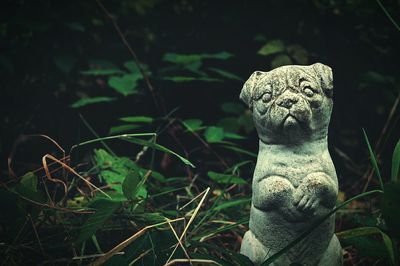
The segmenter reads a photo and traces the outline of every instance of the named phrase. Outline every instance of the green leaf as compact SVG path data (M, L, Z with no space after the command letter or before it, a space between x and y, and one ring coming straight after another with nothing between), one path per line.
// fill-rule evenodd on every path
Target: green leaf
M85 28L81 23L77 22L68 22L70 23L65 23L66 26L72 30L83 32L85 31Z
M397 143L393 152L392 161L391 178L392 182L400 182L400 171L399 173L400 167L400 138Z
M20 184L26 188L31 190L37 192L37 188L38 180L37 176L32 172L27 172L21 179Z
M287 50L290 55L295 61L295 62L299 64L304 65L308 64L308 53L305 48L300 45L296 44L292 44L294 45L289 45L287 48Z
M391 261L392 265L396 265L395 262L395 248L389 236L376 227L359 227L361 228L357 228L344 231L337 233L336 234L339 239L344 240L357 237L363 236L367 236L376 234L380 234L385 245Z
M246 138L238 134L229 132L224 132L224 137L230 139L244 139Z
M222 52L211 54L185 54L167 53L163 56L163 60L169 62L179 64L183 64L183 65L192 63L197 61L201 61L201 60L206 58L213 59L225 60L231 58L233 55L230 53L224 51Z
M187 119L182 121L183 124L189 131L193 131L192 132L202 128L203 121L199 119Z
M110 187L116 191L121 193L122 189L121 184L128 174L133 171L138 172L138 167L133 161L126 157L122 157L114 156L110 154L106 151L102 149L95 149L94 152L94 157L96 164L100 171L99 175Z
M212 127L208 127L204 133L205 139L206 137L207 142L211 143L221 141L224 137L224 132L223 128L219 127L211 126Z
M197 77L179 76L175 76L173 77L165 77L162 79L179 83L180 82L200 81L209 82L222 82L221 80L213 78L203 77Z
M265 56L281 52L285 50L285 46L283 42L280 40L272 40L268 42L263 46L262 46L258 52L258 54Z
M219 173L211 171L209 171L208 174L209 177L214 181L221 184L247 184L247 182L243 179L237 176Z
M163 60L168 62L180 64L187 64L192 62L201 60L203 57L202 55L196 54L185 54L187 55L181 54L171 53L167 53L163 55Z
M111 69L92 69L84 71L79 72L84 75L102 76L105 76L118 74L122 74L124 73L122 70L115 68Z
M109 134L111 135L120 133L125 132L127 132L135 129L140 128L140 125L128 124L124 125L122 125L111 127L109 130Z
M90 203L88 206L89 207L95 210L95 213L90 216L85 222L80 229L78 237L75 243L78 244L88 239L100 229L101 229L107 220L111 217L114 212L120 208L121 204L120 202L107 199L103 198L99 198Z
M53 59L54 59L55 65L65 74L69 74L73 68L77 60L75 56L68 54L58 54L60 55L55 55Z
M221 108L222 110L227 113L239 115L243 113L245 110L244 106L242 104L230 102L229 102L221 104Z
M205 54L202 56L206 58L210 58L224 60L231 58L234 55L228 52L224 51L222 52L211 54Z
M151 123L153 122L153 118L152 117L142 116L132 116L128 117L123 117L118 119L121 121L131 123Z
M70 106L73 108L77 108L92 104L114 101L117 98L98 96L100 97L83 98L77 101Z
M397 183L391 183L385 184L385 188L381 208L382 214L388 227L391 234L400 239L400 226L399 228L400 220L400 183L396 182Z
M137 93L136 86L137 88L137 81L142 78L140 73L136 73L134 74L126 74L120 77L116 76L111 77L108 81L109 86L113 88L118 92L125 96L132 94Z
M242 83L243 79L242 78L232 73L222 69L210 67L209 70L214 72L225 78L233 80L241 81Z
M125 197L129 200L134 200L136 195L137 189L138 191L138 186L140 179L139 173L136 171L132 171L128 173L128 174L125 178L122 184L122 191Z
M24 197L34 201L43 203L45 200L40 191L38 191L37 186L38 182L38 178L33 172L29 172L22 176L20 182L17 186L14 187L16 192Z
M285 55L278 55L272 60L271 64L271 68L273 69L282 66L287 65L291 65L292 63L292 61L289 56Z
M227 131L228 132L234 133L238 132L240 128L240 123L239 125L237 117L226 117L221 119L220 119L217 124L218 127L222 127L224 129L225 135Z
M136 63L133 61L128 61L124 63L124 67L128 69L131 73L135 73L140 72L139 68L138 68Z
M371 162L374 170L377 175L378 179L379 182L382 190L384 189L384 187L382 179L380 172L375 155L373 151L369 141L366 133L364 129L362 129L364 136L366 144L367 144L370 157Z

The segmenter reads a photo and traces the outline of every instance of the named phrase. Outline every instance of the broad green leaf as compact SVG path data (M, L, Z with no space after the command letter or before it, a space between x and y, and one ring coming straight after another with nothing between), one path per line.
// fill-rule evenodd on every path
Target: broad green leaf
M400 171L399 173L400 167L400 138L397 143L393 152L392 158L392 162L391 177L392 182L400 182Z
M151 123L153 122L153 118L152 117L142 116L132 116L128 117L123 117L118 119L121 121L131 123Z
M22 196L34 201L39 202L45 202L45 200L43 196L39 190L38 192L37 186L38 182L38 178L34 173L30 172L28 172L22 177L21 178L20 183L15 186L14 188L16 192Z
M182 121L183 125L190 131L195 131L201 128L202 128L203 121L199 119L187 119Z
M125 178L130 172L134 171L138 171L138 167L133 161L128 158L124 157L113 156L106 151L102 149L95 149L94 152L94 157L96 164L100 171L99 175L110 187L116 191L121 193L122 189L121 184Z
M211 67L210 66L209 70L214 72L225 78L233 80L237 80L242 82L243 80L242 78L232 73L222 69Z
M111 69L92 69L84 71L79 72L84 75L102 76L105 76L118 74L122 74L124 73L122 70L115 68Z
M308 53L305 48L300 45L296 44L292 44L294 45L289 45L287 48L287 50L290 55L295 61L295 62L299 64L304 65L308 64Z
M379 182L382 190L384 189L384 187L382 179L380 172L375 155L373 151L369 141L366 133L364 129L362 129L364 135L365 141L367 145L370 157L371 162L374 170L377 175L378 179Z
M137 64L133 61L128 61L124 63L124 67L128 69L131 73L135 73L140 71L138 67L137 68Z
M385 245L391 261L392 265L396 265L395 262L395 252L394 248L392 241L389 236L376 227L359 227L361 228L357 228L344 231L337 233L336 234L339 239L343 239L343 240L356 237L372 235L376 234L380 234Z
M263 46L262 46L258 52L258 54L265 56L281 52L285 50L285 46L283 42L280 40L272 40L268 42Z
M185 54L167 53L163 56L163 60L168 62L180 64L187 64L192 63L197 61L201 61L201 60L206 58L213 59L225 60L231 58L233 55L230 53L224 51L222 52L211 54Z
M207 74L202 71L199 70L202 65L202 62L200 61L195 61L184 65L184 69L188 70L201 76L207 76Z
M209 127L205 130L204 135L208 143L218 142L221 141L224 137L224 132L223 128L212 126L210 127Z
M245 110L244 106L241 104L240 103L226 102L221 105L221 109L225 112L227 113L239 115L243 113Z
M111 217L114 212L120 208L121 204L120 202L107 199L103 198L99 198L90 203L89 203L88 207L92 208L96 212L90 216L84 223L81 227L78 237L75 243L78 244L88 239L100 229L101 229L107 220Z
M125 124L127 125L122 125L111 127L109 130L109 134L111 135L120 133L125 132L127 132L135 129L140 128L140 125L130 124Z
M132 171L128 173L128 174L125 178L122 184L122 191L125 197L129 200L134 200L136 195L137 189L138 191L138 186L140 179L139 173L136 171Z
M282 66L287 65L291 65L292 63L292 61L289 56L285 55L279 55L275 56L271 63L271 68L273 69Z
M108 97L100 96L99 97L83 98L77 101L70 106L73 108L77 108L92 104L115 101L114 100L117 98Z
M20 184L28 189L29 189L36 192L37 191L38 177L32 172L27 172L21 179Z
M209 171L208 174L209 177L214 181L218 183L225 184L247 184L247 182L243 179L237 176L219 173L211 171Z
M54 59L55 65L65 74L69 74L73 68L77 60L76 57L70 54L58 54L60 55L55 55L53 59Z
M238 134L229 132L224 132L224 137L230 139L244 139L246 138Z
M109 78L108 82L109 86L113 88L118 92L124 95L125 96L132 94L137 93L136 86L137 88L137 81L141 79L142 78L140 73L134 73L136 74L131 73L133 74L125 74L121 77L117 76L112 76L114 77Z
M228 132L234 133L238 132L240 128L240 123L239 125L237 117L226 117L221 119L220 119L217 124L218 127L222 127L224 129L225 135L227 131Z

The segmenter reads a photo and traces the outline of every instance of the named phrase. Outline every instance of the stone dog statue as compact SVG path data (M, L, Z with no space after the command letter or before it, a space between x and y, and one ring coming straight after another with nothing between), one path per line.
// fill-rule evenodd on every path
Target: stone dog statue
M252 202L249 229L244 236L240 252L249 257L257 266L283 248L308 228L316 220L331 210L335 205L338 192L337 176L327 146L327 134L332 108L333 80L331 67L319 63L308 66L283 66L268 72L255 71L244 85L239 97L252 109L254 122L259 138L259 151L252 184ZM339 242L334 233L334 214L306 238L276 260L273 265L289 265L294 262L304 265L342 265L342 250Z

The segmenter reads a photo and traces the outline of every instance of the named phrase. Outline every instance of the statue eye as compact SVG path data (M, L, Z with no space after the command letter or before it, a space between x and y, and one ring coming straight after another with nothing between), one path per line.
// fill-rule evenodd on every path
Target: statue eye
M270 101L272 97L272 93L269 91L267 91L267 93L266 91L262 97L262 101L265 103L269 102Z
M304 86L303 93L308 97L312 97L314 95L314 91L312 90L310 86L306 86L305 88Z

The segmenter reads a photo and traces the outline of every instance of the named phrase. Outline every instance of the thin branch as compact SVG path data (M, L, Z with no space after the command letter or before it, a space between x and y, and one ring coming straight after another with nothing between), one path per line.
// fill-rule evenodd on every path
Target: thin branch
M100 0L96 0L96 2L102 10L110 20L117 33L133 58L135 63L139 70L144 80L152 95L153 100L157 108L161 107L163 112L166 113L165 106L162 104L157 100L157 96L155 89L150 81L149 77L148 76L144 70L136 54L122 32L119 26L116 22L113 15L109 12L107 8L102 4ZM162 101L161 97L158 97L159 98L161 102Z

